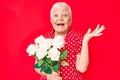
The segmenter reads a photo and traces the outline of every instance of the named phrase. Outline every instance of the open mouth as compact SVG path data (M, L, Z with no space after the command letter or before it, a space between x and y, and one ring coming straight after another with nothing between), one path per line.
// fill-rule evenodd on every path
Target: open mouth
M60 27L64 26L64 23L57 23L57 26L61 26Z

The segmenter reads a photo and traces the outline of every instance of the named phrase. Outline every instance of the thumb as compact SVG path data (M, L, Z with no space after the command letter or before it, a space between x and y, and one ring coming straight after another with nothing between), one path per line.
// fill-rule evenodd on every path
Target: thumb
M88 29L86 34L87 34L91 32L91 28Z

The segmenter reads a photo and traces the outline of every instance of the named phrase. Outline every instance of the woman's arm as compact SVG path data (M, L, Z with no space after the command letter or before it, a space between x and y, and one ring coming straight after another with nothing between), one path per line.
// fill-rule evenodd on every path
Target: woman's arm
M76 65L76 69L82 73L86 71L89 63L89 54L88 43L84 42L86 43L82 43L82 45L81 54L78 54L77 56Z
M82 73L86 71L89 63L89 48L88 44L90 39L94 37L96 37L102 35L102 33L101 32L105 29L103 25L100 27L100 25L98 24L95 30L91 32L91 29L88 29L88 30L84 36L83 39L82 45L81 54L78 54L77 56L76 65L76 69L80 71Z

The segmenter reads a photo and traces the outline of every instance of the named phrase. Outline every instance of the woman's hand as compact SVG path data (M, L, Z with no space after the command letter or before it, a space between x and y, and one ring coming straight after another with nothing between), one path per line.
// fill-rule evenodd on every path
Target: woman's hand
M62 80L62 78L61 77L50 74L51 75L47 75L47 80Z
M100 26L99 23L96 28L96 29L91 32L91 29L88 29L88 30L85 34L83 38L82 47L81 52L82 53L77 55L76 65L76 69L82 73L86 71L88 67L89 61L89 54L88 43L91 38L96 37L102 35L102 31L105 29L104 25Z
M85 34L83 38L83 42L89 42L90 39L94 37L101 36L102 34L102 32L105 28L103 24L101 27L99 23L96 28L97 29L94 29L91 33L91 29L89 28L87 32Z
M59 73L53 72L52 74L48 74L46 75L47 79L48 80L62 80L62 77L59 76Z

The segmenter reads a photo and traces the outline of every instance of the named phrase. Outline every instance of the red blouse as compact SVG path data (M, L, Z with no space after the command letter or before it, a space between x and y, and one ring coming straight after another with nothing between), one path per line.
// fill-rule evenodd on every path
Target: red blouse
M70 29L65 37L65 41L66 43L64 47L64 48L61 49L61 51L66 50L68 51L68 54L66 59L64 59L68 62L69 66L60 66L59 72L60 70L60 75L62 78L62 80L82 80L82 78L79 71L77 70L75 66L76 62L76 55L80 53L81 50L82 38L81 34L80 34L76 32L72 29ZM44 36L47 38L54 38L54 36L53 32L50 32L46 35Z

